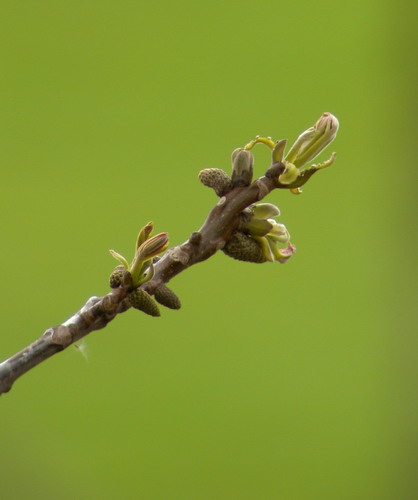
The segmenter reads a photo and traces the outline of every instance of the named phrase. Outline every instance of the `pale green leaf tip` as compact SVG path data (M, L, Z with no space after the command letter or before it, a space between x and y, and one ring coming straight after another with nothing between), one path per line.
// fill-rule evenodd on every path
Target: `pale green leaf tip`
M127 270L129 269L129 265L126 259L120 254L114 250L110 249L109 252L111 255L113 257L121 263Z

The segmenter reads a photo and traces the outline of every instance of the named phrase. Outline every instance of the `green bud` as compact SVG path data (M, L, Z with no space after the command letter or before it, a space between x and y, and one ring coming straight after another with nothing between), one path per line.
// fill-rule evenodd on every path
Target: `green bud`
M293 163L296 158L298 153L302 148L306 144L313 140L315 133L315 127L311 127L306 130L301 134L299 136L287 154L285 158L287 161Z
M285 148L286 146L287 141L288 140L284 139L283 140L277 141L274 147L272 155L272 159L274 163L278 163L282 162Z
M156 290L154 296L157 301L162 305L171 309L177 310L181 308L181 304L180 300L174 292L164 284L161 284Z
M298 167L302 166L313 159L325 149L334 139L337 133L339 125L337 118L330 113L323 113L314 126L308 129L300 135L284 159Z
M213 189L219 197L223 196L232 189L232 182L230 177L223 170L216 168L208 168L199 172L199 179L201 183Z
M148 239L143 243L139 246L137 254L139 259L144 261L151 259L155 256L162 252L167 248L168 244L168 233L160 233Z
M160 316L160 312L158 307L152 298L147 292L140 288L138 288L129 294L129 301L132 307L142 311L149 315L156 317Z
M134 285L138 285L141 275L144 270L144 263L160 253L166 249L168 245L168 233L160 233L143 242L138 249L134 258L131 265L130 270L132 277Z
M260 219L253 216L249 221L243 224L242 229L247 232L252 236L264 236L272 230L273 226L270 222L264 219Z
M268 219L272 217L278 216L280 215L280 211L278 207L273 204L269 203L259 203L253 206L253 213L255 217L263 219Z
M222 250L228 256L237 260L256 263L262 263L266 261L266 259L259 244L251 237L239 231L235 231L225 245Z
M232 161L232 183L234 187L239 186L247 186L251 184L253 173L253 156L251 152L243 148L239 148L234 150L231 157Z
M137 238L135 250L137 250L141 244L145 242L150 236L152 232L153 228L153 222L149 221L143 228L142 227L139 233Z

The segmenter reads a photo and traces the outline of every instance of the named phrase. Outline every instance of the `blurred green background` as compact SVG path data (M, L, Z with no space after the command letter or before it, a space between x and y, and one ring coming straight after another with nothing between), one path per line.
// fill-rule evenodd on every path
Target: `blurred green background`
M220 254L178 276L171 284L184 303L181 312L165 310L158 320L131 310L86 339L87 360L72 347L25 375L0 402L0 497L10 499L297 499L415 499L416 406L411 402L416 377L412 315L414 291L411 229L415 219L408 205L412 198L415 59L412 52L412 16L406 5L378 1L244 2L36 1L2 1L0 5L1 73L0 151L1 185L1 359L11 355L80 308L89 296L107 293L107 278L115 263L108 253L110 247L130 256L139 226L153 219L157 231L169 231L172 245L180 243L200 226L217 197L196 180L200 169L213 166L229 169L231 151L260 134L293 140L327 110L340 119L340 133L330 149L338 152L336 165L312 178L301 197L282 191L272 193L267 200L279 205L298 252L288 263L257 265L236 262ZM257 146L255 172L261 176L269 163L269 151Z

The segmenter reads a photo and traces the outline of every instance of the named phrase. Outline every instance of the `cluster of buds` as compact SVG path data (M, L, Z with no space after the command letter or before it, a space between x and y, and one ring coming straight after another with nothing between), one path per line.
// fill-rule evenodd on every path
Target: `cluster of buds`
M246 145L233 151L232 156L232 178L219 168L210 168L202 170L199 174L199 180L205 185L214 189L219 197L223 196L235 187L247 186L252 182L254 160L250 150L257 144L264 144L272 150L272 164L266 173L266 177L272 177L276 179L278 188L289 189L294 195L302 192L300 188L307 182L314 173L333 164L336 158L336 153L332 153L329 159L317 164L304 168L306 164L314 159L335 139L339 126L338 118L327 112L322 114L315 124L303 132L298 138L285 156L286 139L274 142L271 137L257 137Z
M136 288L150 279L151 279L154 273L153 258L165 250L168 245L168 233L160 233L152 237L153 223L149 221L140 231L137 238L134 257L130 265L124 256L113 250L109 251L112 256L122 264L116 268L119 270L112 276L111 274L110 285L113 289L121 284L121 282L118 283L118 277L123 273L123 269L129 273L131 280L131 284L132 288Z
M269 203L260 203L249 207L241 214L241 221L238 229L228 241L223 249L224 253L234 259L257 263L270 262L276 261L282 263L286 262L295 251L296 249L290 242L290 236L284 224L279 223L273 218L281 215L278 207ZM287 245L283 248L280 248L281 245Z
M152 316L160 316L159 308L152 298L146 291L139 287L146 282L151 279L154 274L154 263L156 256L165 250L168 245L168 233L160 233L151 237L154 223L150 222L140 230L136 241L134 257L131 264L120 254L114 250L110 250L110 254L121 263L112 272L109 279L110 288L117 288L121 286L127 287L130 292L127 299L131 306ZM162 284L156 290L154 295L157 301L163 305L172 309L179 309L181 306L180 300L166 285Z
M337 118L330 113L323 113L316 123L301 134L285 156L286 139L274 142L271 137L262 137L258 136L243 147L232 151L232 177L219 168L210 168L202 170L199 174L199 180L205 185L212 188L220 198L236 187L244 187L251 184L253 173L253 156L250 150L257 144L264 144L272 150L272 164L266 173L267 177L274 178L278 188L288 189L295 194L301 193L301 186L305 184L314 173L331 165L335 160L337 154L333 153L329 159L321 163L312 165L307 168L302 168L321 153L336 137L339 125ZM279 216L279 209L274 205L267 203L261 203L247 208L241 215L241 224L226 243L223 249L224 253L231 257L240 260L259 263L273 261L286 262L295 251L295 247L290 242L290 237L285 225L275 222L274 217ZM287 245L281 249L279 245Z
M301 192L301 188L315 172L331 165L337 156L334 152L327 161L301 169L309 162L321 153L335 138L339 125L337 118L330 113L324 113L316 123L301 134L285 156L286 139L275 142L269 137L258 137L243 147L235 149L231 155L232 169L231 176L219 168L210 168L202 170L199 174L199 180L205 185L213 189L218 197L223 197L233 189L249 186L252 182L254 158L251 149L257 144L264 144L272 150L272 163L265 176L274 179L276 187L289 190L297 195ZM222 249L225 254L235 259L254 263L273 262L285 263L296 250L290 241L290 236L285 226L274 219L281 214L277 206L269 203L259 203L246 208L240 215L240 223ZM164 251L168 245L168 233L162 233L152 236L153 224L150 222L140 230L136 244L134 257L130 265L122 255L110 249L110 253L122 264L115 268L110 277L110 285L113 289L124 285L129 291L128 300L131 306L153 316L160 316L158 307L149 294L139 286L152 278L154 271L153 263L157 255ZM181 305L179 299L165 284L161 284L154 293L155 298L160 304L173 309L179 309Z

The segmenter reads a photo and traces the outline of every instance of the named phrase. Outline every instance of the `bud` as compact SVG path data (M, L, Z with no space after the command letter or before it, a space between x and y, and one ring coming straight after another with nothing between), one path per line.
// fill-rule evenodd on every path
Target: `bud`
M271 230L264 235L253 235L254 240L256 241L260 248L265 260L271 262L275 261L284 262L291 256L286 254L285 254L283 249L279 249L277 245L280 243L287 243L289 248L290 242L290 236L284 224L277 223L274 219L267 219L267 221L271 226Z
M177 310L181 308L181 304L180 300L174 292L164 284L161 284L156 290L154 294L156 300L162 305L171 309Z
M278 216L280 215L280 211L278 207L270 203L259 203L253 206L253 212L254 216L263 219L268 219L272 217Z
M136 290L129 294L129 301L132 307L142 311L149 315L156 317L160 316L160 312L158 307L151 297L147 292L140 288L136 289Z
M272 219L269 219L269 221L272 225L272 227L271 231L267 235L271 240L275 242L286 243L290 240L290 235L286 228L284 224L277 223L277 222Z
M286 146L286 139L282 139L284 140L277 141L273 149L272 158L272 159L274 163L278 163L282 162L285 148Z
M302 166L313 159L325 149L334 139L338 131L339 123L336 117L330 113L323 113L314 126L308 129L300 135L286 156L286 160L298 167Z
M141 244L145 242L150 236L152 232L153 228L153 222L149 221L143 228L142 227L139 233L137 238L135 250L137 250Z
M266 261L266 259L259 244L251 237L241 232L235 231L225 245L222 250L228 256L237 260L255 263L262 263Z
M166 249L168 245L168 233L160 233L148 239L143 243L142 243L138 249L137 255L139 259L144 261L151 259Z
M250 220L242 225L242 229L247 232L252 236L264 236L272 230L273 226L270 222L264 219L257 218L253 216Z
M230 177L223 170L216 168L208 168L200 171L199 175L199 179L201 183L213 189L219 197L223 196L232 189L232 182Z
M247 186L251 184L253 173L253 156L251 152L243 148L239 148L234 150L232 154L232 183L234 187L241 186Z
M144 263L160 253L166 249L168 245L168 233L160 233L144 241L138 249L134 258L131 264L130 271L132 276L133 284L135 285L139 284L140 277L143 271Z

